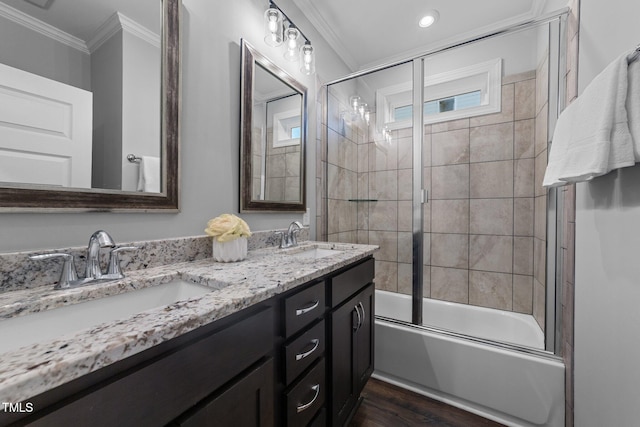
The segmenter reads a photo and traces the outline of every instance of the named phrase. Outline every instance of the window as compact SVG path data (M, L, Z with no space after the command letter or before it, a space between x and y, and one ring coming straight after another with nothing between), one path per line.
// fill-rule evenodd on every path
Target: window
M424 115L427 116L452 111L457 111L473 107L477 107L481 105L481 92L480 90L472 92L458 95L451 97L424 102ZM393 117L394 121L402 121L411 120L413 110L412 105L407 105L394 108Z
M300 110L291 110L273 114L273 147L278 148L290 146L299 145L301 140L301 131L302 133Z
M499 112L501 108L501 93L502 59L493 60L431 76L426 76L424 92L426 99L423 107L425 124L433 123ZM381 88L376 93L376 105L382 113L376 115L376 124L379 129L386 127L390 129L397 129L410 127L413 113L412 81L407 83Z
M299 126L295 127L292 127L291 129L290 138L292 139L296 139L300 138L301 134L301 127Z

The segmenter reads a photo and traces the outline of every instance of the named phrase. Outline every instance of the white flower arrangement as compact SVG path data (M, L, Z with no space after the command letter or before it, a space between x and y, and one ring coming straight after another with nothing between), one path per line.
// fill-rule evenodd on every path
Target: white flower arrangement
M208 221L206 230L204 230L206 234L213 237L219 242L228 242L243 237L251 237L251 232L247 223L240 218L232 214L223 214Z

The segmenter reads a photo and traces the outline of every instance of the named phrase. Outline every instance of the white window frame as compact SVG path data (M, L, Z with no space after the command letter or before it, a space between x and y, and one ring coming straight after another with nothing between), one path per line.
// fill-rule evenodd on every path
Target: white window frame
M291 110L273 114L273 147L276 148L299 145L300 143L300 138L291 138L291 129L294 127L301 127L301 122L300 109L295 110Z
M424 123L429 124L501 112L502 59L498 58L470 66L426 77L425 82L425 102L477 91L481 91L481 105L464 109L444 112L424 116ZM412 104L412 82L401 83L376 90L376 105L379 112L376 116L376 124L378 129L388 128L394 130L411 127L413 122L409 120L394 121L394 109Z

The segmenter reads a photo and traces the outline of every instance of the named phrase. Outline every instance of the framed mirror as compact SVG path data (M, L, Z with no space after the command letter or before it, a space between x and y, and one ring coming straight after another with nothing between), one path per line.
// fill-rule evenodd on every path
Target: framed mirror
M0 38L12 41L0 47L0 104L7 108L0 108L0 212L120 211L179 210L180 58L181 0L82 0L0 0Z
M307 89L242 39L241 104L241 146L240 211L304 212L306 208L305 154L307 134Z

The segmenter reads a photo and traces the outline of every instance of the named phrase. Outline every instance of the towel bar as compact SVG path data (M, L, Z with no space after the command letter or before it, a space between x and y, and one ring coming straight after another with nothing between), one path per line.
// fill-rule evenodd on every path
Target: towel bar
M134 163L140 163L142 159L140 158L142 157L138 157L133 154L128 154L127 157L126 157L129 162Z

